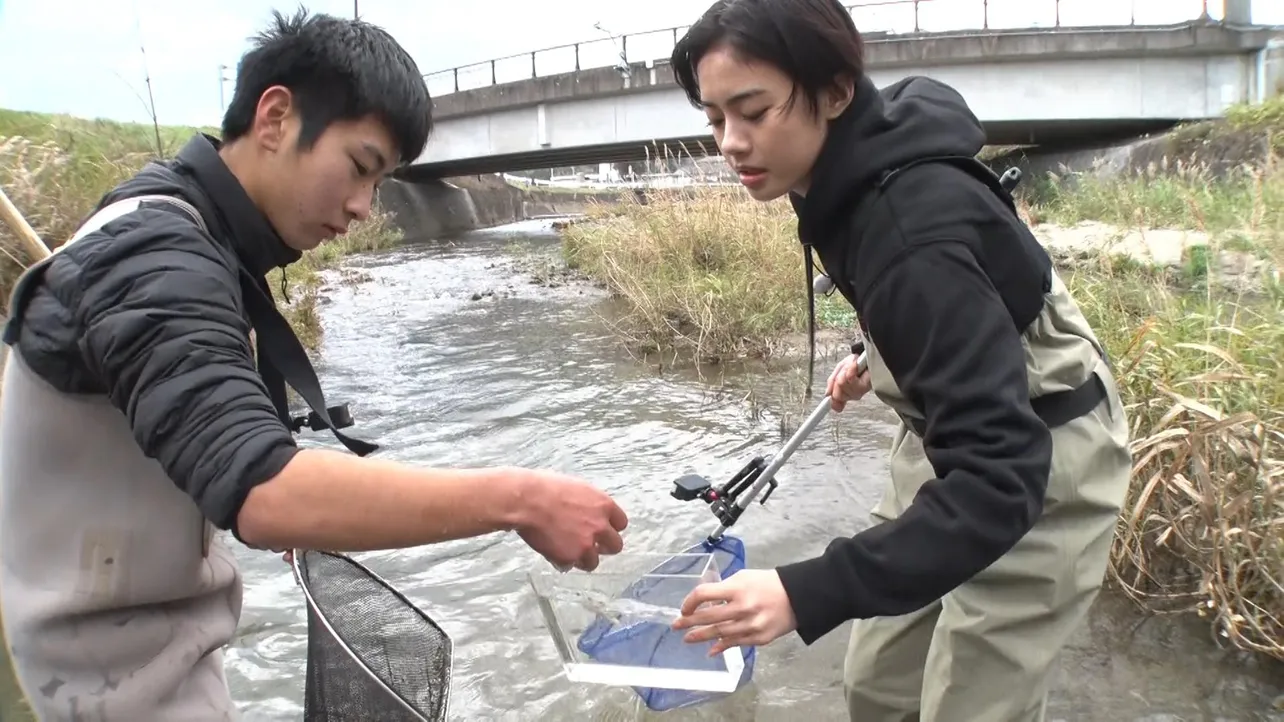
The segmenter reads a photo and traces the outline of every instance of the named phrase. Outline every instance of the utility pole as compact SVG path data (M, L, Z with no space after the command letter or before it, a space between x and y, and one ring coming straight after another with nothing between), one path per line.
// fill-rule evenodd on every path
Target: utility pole
M218 64L219 74L219 84L220 106L221 112L225 112L226 110L224 86L227 79L224 74L228 66L224 64Z
M359 18L358 6L359 0L353 0L353 16L354 20L358 20Z

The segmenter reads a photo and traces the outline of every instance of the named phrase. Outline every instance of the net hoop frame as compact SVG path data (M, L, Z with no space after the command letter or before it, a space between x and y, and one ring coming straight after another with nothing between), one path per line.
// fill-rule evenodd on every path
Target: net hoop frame
M424 722L435 722L414 708L403 696L390 688L357 654L344 637L339 635L331 624L327 615L313 597L308 584L304 580L300 562L306 554L322 555L336 559L356 567L394 596L430 625L440 630L449 644L445 671L446 685L442 693L444 700L441 719L449 719L452 697L450 689L455 659L454 645L448 633L403 594L380 576L354 559L344 554L326 551L293 549L291 566L296 580L310 608L327 631L357 665L389 698L394 699L410 714Z

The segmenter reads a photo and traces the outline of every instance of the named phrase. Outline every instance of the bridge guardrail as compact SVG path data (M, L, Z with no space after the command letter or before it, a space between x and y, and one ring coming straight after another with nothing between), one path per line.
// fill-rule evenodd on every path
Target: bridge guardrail
M1131 0L1116 2L1105 13L1099 3L1080 0L864 0L846 6L857 26L871 42L883 37L942 32L1116 26L1122 27L1167 25L1209 16L1216 0L1169 0L1159 3ZM427 73L424 77L433 97L536 77L652 60L669 59L674 46L689 24L543 48Z

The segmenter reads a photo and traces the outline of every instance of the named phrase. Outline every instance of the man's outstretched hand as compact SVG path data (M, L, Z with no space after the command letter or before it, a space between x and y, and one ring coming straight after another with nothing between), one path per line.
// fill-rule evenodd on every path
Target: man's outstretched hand
M516 472L514 488L520 489L519 511L514 529L529 546L560 569L578 568L590 572L599 566L601 556L621 553L623 546L621 532L627 527L628 519L622 508L605 493L587 482L567 475L549 471L523 469ZM288 566L293 560L293 550L285 550L281 558Z
M561 570L574 567L590 572L599 566L601 556L618 554L622 551L623 541L620 533L627 527L628 519L624 511L610 496L585 481L559 473L546 471L532 471L524 496L524 513L516 531L529 546Z

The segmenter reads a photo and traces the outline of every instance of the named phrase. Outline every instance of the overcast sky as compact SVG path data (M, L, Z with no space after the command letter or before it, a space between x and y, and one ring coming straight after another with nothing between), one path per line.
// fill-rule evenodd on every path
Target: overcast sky
M224 73L229 79L249 37L264 25L274 7L290 13L297 4L261 0L0 0L0 107L139 121L148 120L143 50L161 123L217 125L221 116L219 64L230 66ZM603 64L615 55L610 39L595 24L616 35L690 24L710 0L359 0L361 17L386 29L408 49L424 73L566 43L601 39L582 53L585 64ZM1198 16L1203 0L1060 0L1063 23L1080 25L1126 23L1133 14L1139 22L1175 22ZM980 26L982 0L921 0L920 25L935 31ZM1054 0L989 0L990 26L1051 25ZM914 22L910 3L853 13L861 30L911 30ZM673 40L670 32L630 40L629 59L666 56ZM1253 0L1253 22L1284 24L1284 0ZM312 11L351 16L352 0L312 0L303 4ZM540 74L571 68L573 55L541 54ZM500 68L500 81L530 73L529 54ZM429 81L435 95L452 82L444 76ZM465 79L489 80L489 67ZM1209 0L1215 17L1221 16L1220 0ZM222 84L225 100L234 90L231 81ZM871 0L848 0L857 5Z

